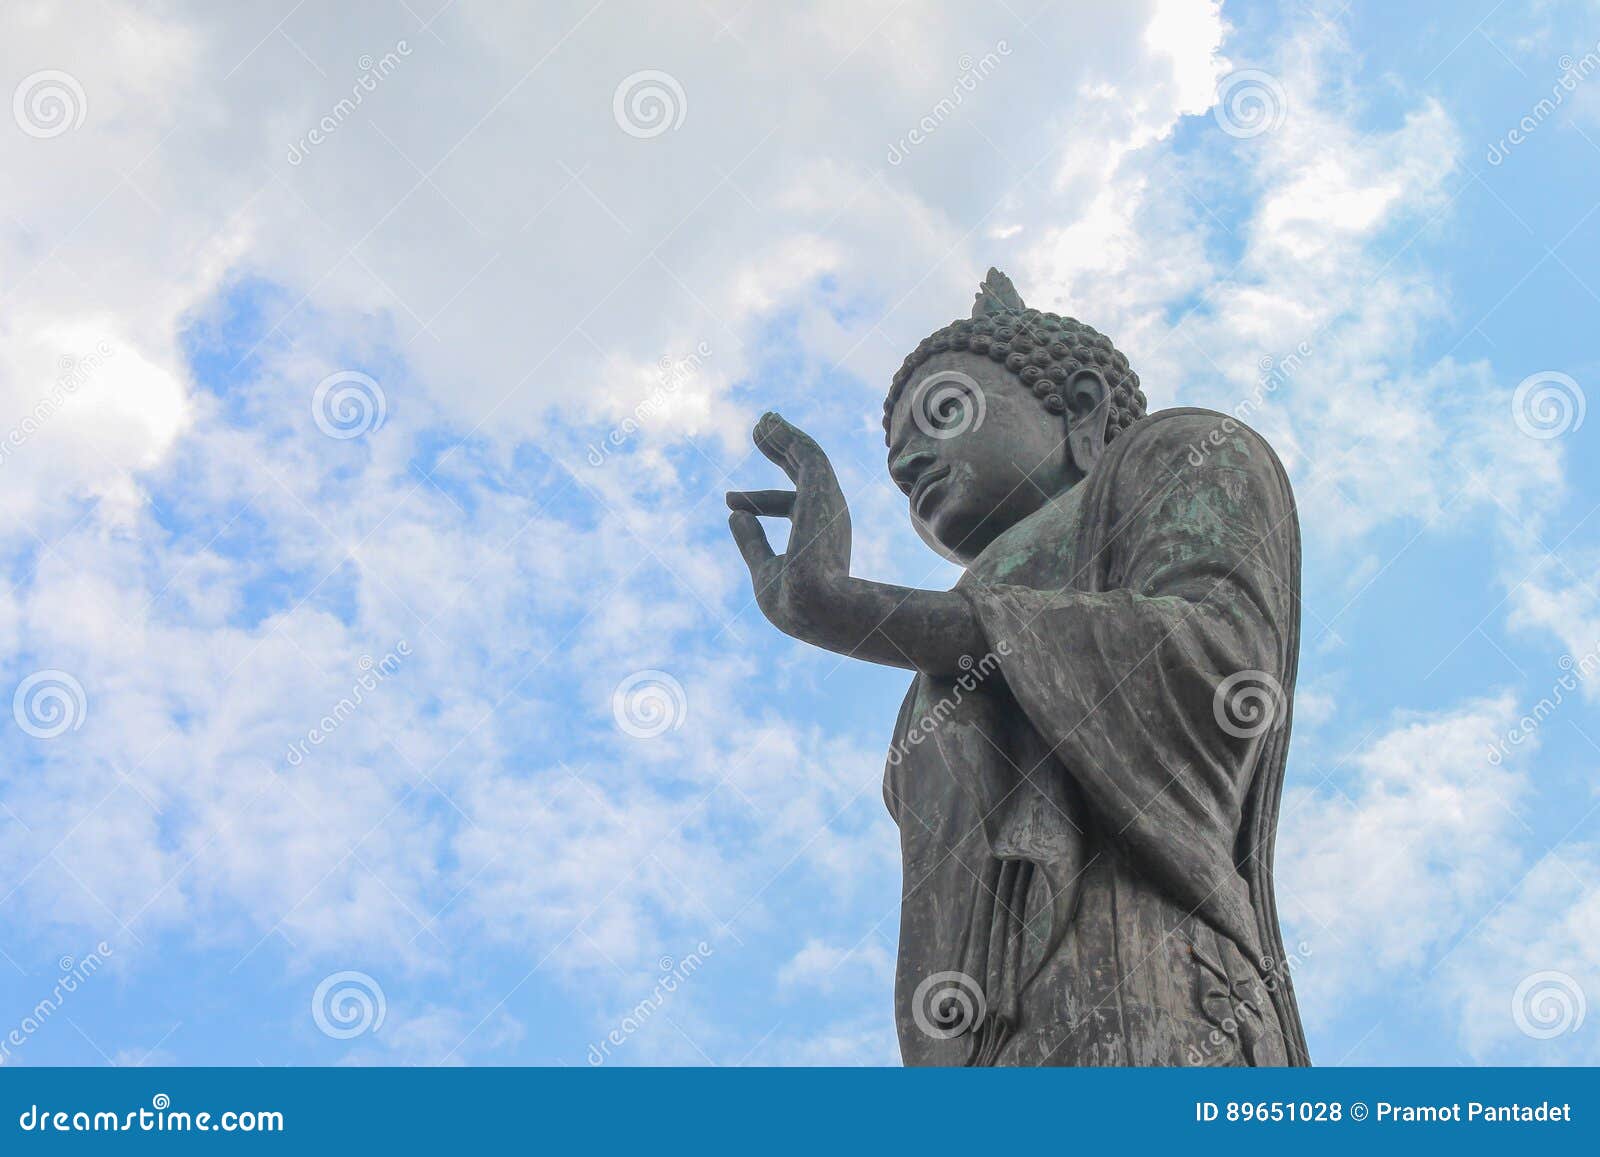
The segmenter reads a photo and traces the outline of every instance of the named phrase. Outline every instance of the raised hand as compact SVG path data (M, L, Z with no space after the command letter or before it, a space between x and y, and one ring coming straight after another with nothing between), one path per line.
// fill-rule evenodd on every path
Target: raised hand
M850 576L851 528L848 508L831 465L816 441L772 412L758 422L753 432L755 444L791 478L795 490L729 491L730 528L751 574L756 599L766 617L782 632L840 654L951 678L967 669L986 644L971 605L957 591L930 591L877 583ZM787 552L778 556L772 549L757 516L788 517L792 523Z
M769 459L782 468L794 484L795 490L731 491L727 495L730 529L750 571L757 604L776 627L795 637L820 642L849 578L852 535L848 507L827 455L810 436L770 411L757 422L752 434L755 444ZM757 516L788 517L792 524L786 553L775 555Z

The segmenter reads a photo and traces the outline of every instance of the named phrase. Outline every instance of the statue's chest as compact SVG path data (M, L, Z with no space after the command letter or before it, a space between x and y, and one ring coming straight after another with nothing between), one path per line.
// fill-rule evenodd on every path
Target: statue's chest
M1082 562L1079 558L1083 514L1082 497L1084 488L1080 485L1001 535L969 566L959 586L1007 584L1038 589L1060 589L1083 586Z

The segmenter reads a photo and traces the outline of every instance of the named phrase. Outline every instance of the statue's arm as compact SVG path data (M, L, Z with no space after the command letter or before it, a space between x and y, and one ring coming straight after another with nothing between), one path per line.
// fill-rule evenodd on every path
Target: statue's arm
M959 663L963 656L977 657L985 647L975 611L965 597L953 591L933 591L874 582L850 576L851 531L848 508L830 463L816 442L775 414L767 414L753 431L756 445L788 474L796 490L730 492L730 529L749 568L756 601L768 619L786 634L844 655L936 675L953 676L966 669ZM787 551L779 556L771 548L757 516L788 517L792 524Z
M987 647L974 609L965 597L954 590L940 591L906 587L850 577L834 591L812 623L807 641L844 655L880 664L912 669L936 676L955 677L968 668Z

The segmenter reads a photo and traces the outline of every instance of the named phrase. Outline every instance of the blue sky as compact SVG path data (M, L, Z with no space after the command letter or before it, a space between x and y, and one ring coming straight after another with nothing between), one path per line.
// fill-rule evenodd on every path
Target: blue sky
M54 1006L3 1058L11 1064L588 1064L614 1029L604 1064L895 1064L890 998L900 882L897 837L879 796L884 749L907 677L799 646L763 622L725 528L724 489L778 484L746 433L762 410L778 408L831 451L852 506L858 574L928 587L957 577L913 535L882 464L881 397L898 360L925 334L962 314L989 264L1009 271L1028 303L1083 318L1125 349L1153 402L1244 412L1286 459L1302 509L1306 608L1296 722L1279 843L1279 896L1316 1063L1599 1063L1600 1019L1575 1016L1600 994L1600 734L1596 680L1559 681L1600 660L1598 420L1540 429L1517 386L1536 375L1575 407L1600 379L1591 330L1600 291L1600 22L1591 4L1213 5L811 6L669 14L612 3L515 9L377 3L246 16L117 4L87 33L62 5L34 4L0 55L16 98L0 144L10 181L0 233L0 397L24 434L1 460L13 502L0 527L4 685L65 687L68 726L19 706L0 734L0 1031ZM1262 132L1217 101L1242 72L1268 113ZM56 1001L57 978L94 954L98 970ZM630 83L661 98L664 122L626 101ZM329 1002L328 978L369 1003Z

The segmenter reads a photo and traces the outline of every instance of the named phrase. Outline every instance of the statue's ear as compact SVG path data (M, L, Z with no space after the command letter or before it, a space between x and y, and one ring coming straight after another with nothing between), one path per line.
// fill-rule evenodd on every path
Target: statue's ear
M1101 372L1095 368L1080 369L1066 384L1064 391L1068 420L1068 446L1073 462L1080 471L1087 475L1105 448L1110 406L1111 390Z

